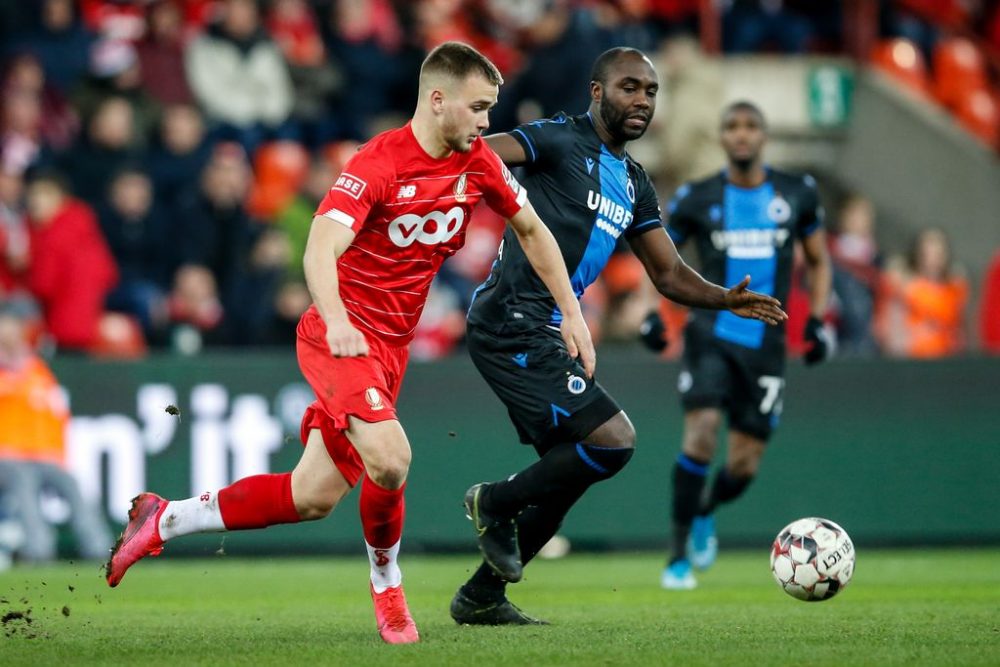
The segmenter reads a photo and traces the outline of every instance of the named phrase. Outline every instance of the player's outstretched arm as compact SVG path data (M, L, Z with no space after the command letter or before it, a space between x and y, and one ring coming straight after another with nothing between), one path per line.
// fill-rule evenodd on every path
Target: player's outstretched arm
M665 230L657 228L640 235L630 240L632 249L643 264L655 287L665 297L686 306L719 310L727 309L742 317L757 319L773 325L788 319L779 301L770 296L747 290L750 280L748 275L740 284L728 289L707 281L702 276L683 261Z
M337 260L353 241L355 234L351 229L340 223L323 216L316 216L312 222L303 259L306 282L313 300L327 328L326 339L332 355L346 357L368 355L368 346L364 335L352 325L340 296L337 269Z
M596 364L596 355L591 337L575 294L572 288L567 270L556 240L534 210L529 201L508 222L516 234L527 258L535 271L553 296L563 316L561 332L571 356L580 360L588 377L592 377Z
M528 157L522 145L509 133L500 133L487 136L484 139L492 150L497 153L503 162L509 166L515 166L523 164L528 161Z

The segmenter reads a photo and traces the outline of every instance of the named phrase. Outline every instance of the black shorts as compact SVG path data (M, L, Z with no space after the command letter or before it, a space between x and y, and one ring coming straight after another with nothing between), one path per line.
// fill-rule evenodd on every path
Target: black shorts
M622 410L597 381L587 379L582 365L570 357L559 331L545 327L499 337L479 327L468 326L467 344L472 360L481 374L506 407L522 443L534 445L541 454L558 443L579 442Z
M777 426L781 415L784 387L785 357L783 351L764 351L747 348L695 332L689 327L685 334L685 346L678 386L684 411L702 408L718 408L727 412L729 429L742 432L766 441Z

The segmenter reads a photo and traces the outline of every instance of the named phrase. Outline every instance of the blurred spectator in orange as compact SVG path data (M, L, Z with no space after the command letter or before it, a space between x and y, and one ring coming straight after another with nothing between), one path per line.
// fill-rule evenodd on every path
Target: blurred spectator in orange
M97 208L100 225L119 269L120 279L116 287L108 296L106 305L109 310L129 314L138 319L147 340L153 340L167 321L166 290L174 265L173 248L170 232L171 219L163 210L154 206L152 183L146 172L138 168L130 167L117 173L110 184L108 198Z
M22 526L26 538L18 553L25 560L32 562L50 561L57 556L57 535L50 520L43 514L41 503L44 491L53 492L69 506L77 548L82 557L95 560L105 558L112 543L111 534L98 510L83 500L76 481L65 469L65 432L69 417L68 407L62 391L52 373L30 347L24 321L4 304L0 303L0 445L0 501L13 506L11 513Z
M878 352L873 329L875 300L879 287L882 260L874 234L875 212L871 201L861 196L854 196L845 203L841 211L839 223L834 234L829 239L830 251L833 267L833 288L835 296L836 324L840 353L845 356L875 356Z
M2 89L4 97L16 91L27 91L38 100L39 112L38 136L44 148L50 151L59 151L67 149L75 138L80 126L79 118L75 110L70 106L66 97L47 82L40 62L37 57L29 53L21 53L11 58L7 63L2 80Z
M31 176L27 188L27 205L29 228L30 255L27 284L42 306L47 329L60 349L86 351L95 340L98 322L108 293L113 289L118 279L117 268L99 228L92 209L83 202L71 197L62 178L53 172L40 172Z
M289 140L269 141L259 146L253 157L253 182L247 200L247 206L251 215L267 221L272 221L279 211L291 201L302 186L309 170L310 160L309 153L301 142Z
M159 122L161 107L146 90L143 83L144 79L138 55L134 46L130 42L103 40L94 44L90 56L90 75L73 91L72 102L86 126L91 121L106 100L113 97L127 101L132 111L131 145L135 147L146 147Z
M163 114L159 135L150 153L148 160L149 173L153 181L157 204L164 207L170 214L175 213L182 200L198 189L200 176L211 155L211 146L207 140L203 117L194 105L180 104L166 107Z
M895 260L889 263L882 282L882 293L876 329L884 352L892 357L934 358L957 354L965 349L964 318L969 295L967 281L953 262L949 241L942 230L928 227L917 234L907 261Z
M987 270L982 289L980 308L980 331L981 343L984 350L996 354L1000 353L1000 250L993 257Z
M288 129L287 122L294 102L292 86L287 66L281 52L263 29L255 0L225 0L221 5L221 18L191 42L185 53L187 77L197 99L210 121L217 124L219 138L239 142L250 153L265 139L277 138Z
M147 29L144 39L138 43L136 47L143 77L143 86L150 95L162 105L179 104L189 104L193 102L193 95L187 80L184 68L184 41L182 18L179 6L171 0L155 0L148 5L146 17Z
M64 171L68 174L74 194L93 206L105 199L108 185L113 175L129 164L139 161L140 153L134 148L133 107L122 97L109 97L102 101L88 124L84 133L73 148L60 156Z
M75 6L73 0L41 0L37 7L40 20L36 28L23 35L18 35L9 51L13 53L28 52L36 56L41 63L48 81L63 94L68 93L86 71L90 46L94 38L77 19Z

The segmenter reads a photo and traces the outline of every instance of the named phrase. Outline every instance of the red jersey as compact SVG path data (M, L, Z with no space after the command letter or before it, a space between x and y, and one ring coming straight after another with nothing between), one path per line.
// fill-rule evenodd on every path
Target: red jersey
M463 246L472 210L481 199L504 218L511 218L524 205L527 195L496 154L484 141L476 138L469 153L454 152L446 158L435 159L422 150L409 125L380 134L364 145L348 162L315 213L352 229L357 235L337 263L341 299L354 324L392 345L406 345L412 338L431 284L443 261Z

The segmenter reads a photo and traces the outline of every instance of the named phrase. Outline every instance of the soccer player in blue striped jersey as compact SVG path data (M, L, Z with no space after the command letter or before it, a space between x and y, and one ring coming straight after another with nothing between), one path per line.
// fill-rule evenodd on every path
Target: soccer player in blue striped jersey
M467 344L474 364L506 406L522 443L534 446L540 460L507 479L473 485L466 494L465 503L485 561L453 598L450 615L459 623L500 625L538 623L506 599L506 583L520 581L524 566L555 533L567 512L591 485L614 476L631 458L636 435L631 423L614 399L569 355L558 334L562 313L528 262L517 237L506 233L488 279L477 289L469 312ZM747 290L749 280L739 277L731 290L706 281L681 260L662 223L656 195L645 171L625 152L626 142L642 137L654 113L658 80L650 61L636 49L615 48L599 56L592 73L590 111L524 124L510 133L487 136L486 140L508 165L525 166L523 182L535 208L557 240L578 298L600 274L620 236L628 241L662 295L690 306L721 310L774 325L786 318L777 299Z
M674 467L671 549L661 580L663 588L681 590L697 586L691 568L704 569L713 564L717 551L713 514L717 506L738 499L755 477L767 442L781 415L785 362L785 325L770 327L726 313L693 309L685 330L685 349L678 384L685 413L682 448ZM834 339L822 323L832 279L823 226L823 212L813 177L782 172L763 164L763 150L767 137L766 120L757 105L743 101L728 105L721 117L721 141L729 165L711 178L679 187L668 208L668 235L679 246L689 241L697 246L701 272L710 280L724 283L752 273L755 288L784 302L790 288L795 243L800 242L806 262L806 276L809 287L810 316L805 331L807 365L824 360L833 353ZM724 416L728 423L728 455L705 494L707 472L717 448L718 433Z

